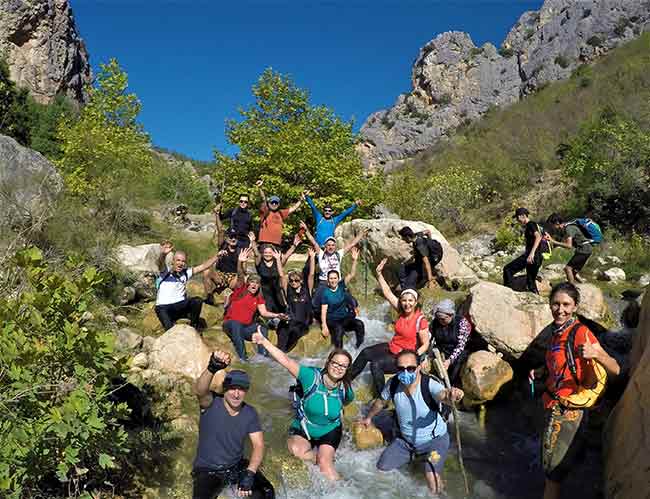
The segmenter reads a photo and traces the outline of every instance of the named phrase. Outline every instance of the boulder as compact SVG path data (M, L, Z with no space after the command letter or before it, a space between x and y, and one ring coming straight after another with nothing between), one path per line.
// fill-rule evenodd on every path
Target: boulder
M519 358L529 344L544 327L552 321L552 317L547 300L537 295L525 292L516 292L499 284L488 282L481 282L471 288L469 297L463 307L467 312L478 334L498 351L510 358Z
M125 245L117 246L116 257L119 263L128 270L137 273L145 272L157 274L159 271L159 260L161 252L161 248L159 243L154 243L135 246Z
M371 426L366 428L364 425L359 422L352 423L352 436L354 445L359 450L363 450L378 447L383 445L383 437L381 432L378 428Z
M131 286L125 286L120 294L119 300L119 304L123 306L123 305L127 305L134 302L136 298L137 293L135 288Z
M630 379L623 395L611 413L604 432L605 499L649 498L650 494L650 333L650 293L644 298L638 332L632 351Z
M468 406L475 405L494 399L501 387L513 378L513 371L509 364L496 354L486 351L478 351L471 354L463 368L461 375L463 389L465 393L464 404Z
M122 328L117 331L116 336L115 344L117 349L123 351L130 351L138 349L142 346L143 338L133 330L128 328Z
M585 283L575 285L580 293L581 300L578 309L578 313L592 320L597 321L609 318L610 312L605 296L601 289L594 285Z
M626 277L624 270L618 267L613 267L608 269L603 272L603 276L604 280L610 281L615 283L625 281Z
M185 377L196 380L206 368L212 351L208 347L195 329L187 325L177 324L154 341L149 354L149 369L169 374ZM220 371L215 374L211 387L215 391L221 391L226 371Z
M87 95L87 88L91 83L91 69L85 44L78 33L69 0L0 1L0 49L8 64L11 78L19 87L28 89L31 95L38 103L51 103L58 95L64 95L79 103L85 102Z
M128 326L129 322L128 318L126 316L122 315L117 315L112 318L115 322L115 323L121 326Z
M0 227L12 228L19 230L28 226L32 227L40 225L48 215L51 206L57 197L63 186L63 182L54 165L38 152L20 145L11 137L0 135L0 196Z
M141 369L145 369L148 367L149 363L148 357L146 353L142 352L140 352L133 357L131 361L131 366L137 368Z
M400 263L412 258L412 246L406 243L400 238L398 231L403 227L408 226L415 232L429 230L433 236L443 247L443 259L436 267L435 272L449 282L454 280L464 283L471 284L478 281L476 274L463 262L458 252L434 226L422 222L387 218L371 220L358 219L339 225L336 230L336 235L339 247L351 239L361 230L371 229L362 247L367 250L366 257L370 259L370 265L374 268L384 256L389 258L389 265L395 273Z

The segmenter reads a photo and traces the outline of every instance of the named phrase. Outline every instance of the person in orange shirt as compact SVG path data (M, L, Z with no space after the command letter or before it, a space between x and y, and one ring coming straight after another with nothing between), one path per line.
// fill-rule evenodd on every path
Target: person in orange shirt
M429 349L429 325L418 305L418 292L412 289L404 289L398 298L391 290L382 273L388 259L384 258L377 267L377 280L386 299L399 315L394 327L395 333L390 342L381 343L364 348L353 362L350 373L351 380L355 379L365 368L369 361L376 398L381 395L385 383L384 374L395 374L397 370L397 356L403 350L412 350L422 357Z
M259 212L260 216L260 226L258 238L258 243L262 244L265 243L274 245L278 250L282 242L283 226L285 219L299 208L305 196L303 193L298 201L293 205L286 209L279 209L281 199L276 195L271 196L267 199L265 194L262 189L263 181L259 180L255 183L259 190L262 200Z
M551 337L545 356L547 371L546 390L543 396L545 411L545 426L542 438L542 460L546 478L544 494L544 499L559 499L562 481L568 473L577 463L584 448L585 440L584 435L588 411L584 408L576 408L570 403L571 397L583 388L594 389L599 382L593 363L598 362L609 375L618 375L620 369L616 361L606 353L590 330L578 320L575 314L580 301L579 291L572 283L562 282L553 287L550 297L550 306L554 322L548 326L551 330ZM569 353L570 342L569 337L574 334L573 348Z

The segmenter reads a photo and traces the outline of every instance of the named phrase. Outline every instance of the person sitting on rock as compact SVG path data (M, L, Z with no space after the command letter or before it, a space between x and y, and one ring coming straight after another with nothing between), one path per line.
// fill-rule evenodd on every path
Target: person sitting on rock
M323 369L302 365L290 358L260 333L255 333L252 338L259 346L267 349L271 357L288 370L298 381L300 394L296 396L296 416L289 429L288 448L293 455L303 460L317 464L325 477L332 481L338 480L340 477L334 465L334 457L342 437L342 408L354 400L354 394L347 374L353 357L345 350L335 349L330 352Z
M431 289L436 288L436 282L434 274L434 268L442 259L443 254L442 247L439 242L431 238L429 231L414 233L410 227L406 226L400 229L398 233L402 239L413 247L413 258L409 261L401 265L399 271L399 280L401 289L418 289L426 286Z
M299 270L291 270L287 273L281 272L280 279L282 289L286 297L287 304L288 320L280 322L277 329L278 343L277 347L284 352L289 352L294 348L301 337L308 333L310 325L313 319L311 297L314 285L315 263L315 253L311 247L308 251L308 264L309 272L306 278Z
M440 403L450 404L459 402L464 396L463 391L454 387L447 389L435 379L422 373L417 354L414 350L402 350L397 357L397 376L387 382L379 399L375 400L367 416L360 421L364 426L369 427L373 424L373 418L378 415L389 401L394 402L399 434L382 453L377 463L377 468L382 471L390 471L407 464L415 459L420 460L430 492L436 497L443 492L443 484L441 476L450 443L446 420L441 416Z
M238 496L260 499L274 499L275 493L272 485L259 469L264 456L264 436L257 411L244 401L250 386L250 379L246 371L232 370L226 374L223 383L223 395L218 395L210 390L214 375L231 364L231 356L228 352L216 351L211 354L208 366L195 383L194 389L198 399L200 408L199 433L196 456L193 463L193 499L212 499L220 495L227 486L236 487ZM250 460L244 459L244 448L246 440L250 440L251 448Z
M542 239L542 235L541 230L538 224L530 219L530 213L526 208L521 207L516 209L513 217L524 227L525 249L524 253L506 265L503 270L503 282L506 287L512 288L515 274L522 270L526 269L526 289L535 294L539 294L536 282L537 276L543 260L541 249Z
M239 195L238 206L221 213L221 205L218 205L215 212L218 224L224 221L228 221L229 225L228 229L234 232L237 242L237 246L240 248L248 247L250 243L249 234L252 230L253 226L252 219L252 215L249 209L249 196L243 193Z
M251 252L251 248L246 248L241 250L238 260L238 277L237 284L229 300L224 318L223 327L224 332L229 336L240 359L244 361L248 360L244 340L251 341L252 334L258 330L258 324L255 320L256 313L265 318L287 320L286 314L267 311L264 298L260 290L260 276L255 274L246 276L245 266ZM258 348L258 352L263 355L268 355L263 348ZM266 327L261 327L262 334L267 335Z
M330 337L331 343L335 348L342 348L345 331L354 331L356 336L356 349L363 343L365 332L364 322L356 318L356 313L350 306L350 300L347 291L347 286L355 276L360 251L355 246L351 250L352 262L350 272L344 279L340 279L339 270L330 270L327 274L327 280L328 286L322 294L320 315L321 319L321 330L324 337Z
M559 214L553 213L548 217L547 222L555 231L563 231L566 236L565 240L557 240L548 235L547 238L553 244L569 249L576 249L573 255L567 263L564 269L568 282L575 284L585 282L578 274L584 267L593 252L593 248L590 241L576 224L571 224L565 223Z
M322 214L318 209L308 194L305 194L305 199L310 208L315 221L315 239L320 248L324 246L327 240L334 237L336 226L344 219L355 211L358 206L361 206L361 200L356 200L353 204L338 215L334 216L334 211L332 206L328 203L324 205Z
M188 317L192 326L198 329L203 300L199 297L188 298L186 289L187 283L193 275L202 273L211 268L220 257L216 255L197 266L187 268L187 257L184 251L176 251L173 256L171 266L161 273L156 282L157 290L155 312L165 330L172 328L177 320ZM161 244L161 252L159 265L164 265L166 258L174 249L172 244L167 241Z
M262 187L263 181L259 179L256 183L262 199L262 203L259 211L260 217L260 226L258 238L259 243L265 243L274 245L278 250L281 245L284 223L285 219L299 208L304 195L293 205L286 209L279 209L281 199L276 195L269 197L268 202Z
M225 231L225 241L224 246L218 253L219 258L214 268L210 269L203 273L203 281L206 298L205 302L214 306L214 293L221 294L226 288L234 289L237 281L237 277L238 257L242 247L239 243L235 229L230 228ZM222 247L219 243L217 247Z
M318 285L313 297L313 305L316 312L320 318L321 297L328 284L328 273L333 270L341 274L341 263L344 255L359 244L359 242L367 236L369 229L365 229L361 231L341 249L337 249L337 243L334 237L327 238L322 248L318 244L305 223L301 221L300 226L305 235L310 242L317 256L317 261L319 270Z
M356 358L351 369L350 376L353 381L364 369L369 361L375 397L379 397L384 387L386 374L395 374L397 367L396 359L398 354L404 349L416 351L420 357L427 352L429 347L429 341L428 322L419 308L417 291L410 289L403 290L398 298L391 290L382 273L388 259L384 258L377 267L377 280L386 299L394 310L398 312L399 316L394 326L395 334L390 342L385 342L364 348Z
M457 315L454 302L449 299L444 299L435 305L432 311L433 320L429 326L429 331L431 335L431 345L440 350L444 357L443 363L448 372L450 381L453 385L458 382L461 368L468 356L466 346L472 330L472 326L469 320L461 315Z
M602 385L596 370L596 363L608 373L615 376L619 374L620 369L616 361L606 353L590 330L575 317L580 300L579 290L572 283L562 282L552 288L549 302L553 321L540 335L550 338L545 355L545 362L548 375L543 399L545 411L545 428L542 435L542 462L546 478L544 494L544 499L556 499L560 497L561 483L578 463L586 442L587 416L588 410L584 408L585 402L581 397L585 390L599 390ZM581 408L575 408L574 403L578 403ZM571 338L573 338L573 348L571 348ZM582 399L576 400L576 395Z
M294 252L301 242L300 236L296 235L292 244L288 250L283 254L272 245L268 244L263 244L259 250L253 237L251 247L255 256L256 270L261 279L262 293L266 302L266 306L269 311L280 313L286 312L286 305L280 281L280 277L282 272L282 268Z

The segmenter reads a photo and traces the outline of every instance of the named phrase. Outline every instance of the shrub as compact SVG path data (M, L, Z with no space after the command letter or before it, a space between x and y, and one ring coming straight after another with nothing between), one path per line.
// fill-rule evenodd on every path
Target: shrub
M511 218L505 218L495 233L495 239L493 245L494 251L505 251L510 252L524 244L524 240L523 235L516 222Z
M112 337L93 324L83 322L83 315L92 306L94 289L102 282L102 276L90 267L77 276L77 265L72 265L63 272L51 272L39 250L32 248L16 254L16 263L24 274L26 286L0 300L0 318L3 330L0 336L0 357L4 366L0 386L0 401L4 414L0 427L4 442L0 448L0 490L3 496L13 498L46 495L79 495L89 483L98 488L111 481L112 475L127 452L127 435L119 420L127 418L126 404L114 404L109 398L114 380L126 371L126 365L113 357Z
M599 47L603 45L603 40L598 36L597 35L593 35L588 39L586 43L591 46L595 47Z
M483 53L483 49L480 47L473 47L470 51L470 57L475 57Z
M565 69L570 66L570 61L566 56L562 55L559 55L555 58L554 62L559 66L564 69Z
M508 47L501 47L498 51L498 52L501 56L505 58L509 58L513 56L514 55L514 51L512 48Z

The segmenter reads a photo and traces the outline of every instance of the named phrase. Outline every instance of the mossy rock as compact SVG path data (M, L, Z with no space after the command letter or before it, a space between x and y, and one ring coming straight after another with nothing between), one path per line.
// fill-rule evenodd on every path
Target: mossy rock
M271 449L265 456L262 467L262 471L273 485L276 490L290 489L293 490L303 490L311 488L312 484L307 463L291 455L286 451Z
M292 351L292 355L303 357L312 357L330 348L331 344L329 338L325 338L321 335L320 328L316 326L310 328L308 333L299 339L296 346Z
M154 309L155 305L154 303L147 303L143 308L143 314L141 322L141 329L144 335L149 336L160 336L164 331L159 319L156 314Z

